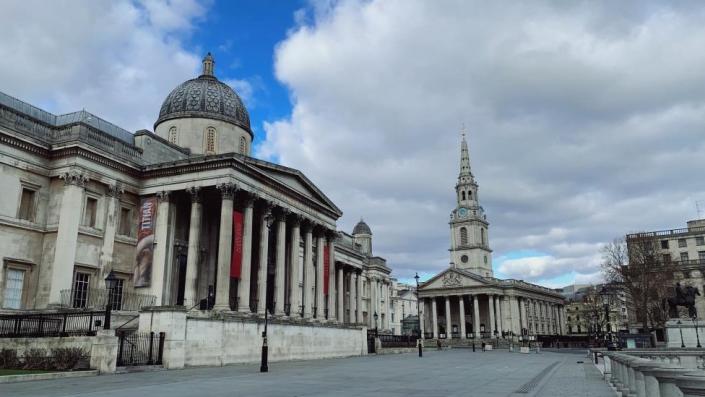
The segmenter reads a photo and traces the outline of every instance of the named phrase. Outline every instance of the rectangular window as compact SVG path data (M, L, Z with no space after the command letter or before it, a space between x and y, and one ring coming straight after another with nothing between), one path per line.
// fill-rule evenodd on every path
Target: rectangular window
M88 273L76 272L74 278L73 288L72 292L73 302L72 306L75 308L85 308L87 303L89 284L90 276Z
M696 237L696 245L699 246L705 245L705 237L701 236L700 237Z
M131 217L132 213L130 209L122 206L120 213L119 226L119 234L125 236L131 236L131 228L132 230Z
M4 307L10 309L21 309L23 287L24 283L25 271L17 269L7 269L5 282L4 303Z
M85 226L91 227L95 227L96 223L97 205L97 199L95 198L89 197L86 199L85 206L83 224Z
M671 255L669 254L663 254L662 256L664 264L665 263L670 263L671 261Z
M115 281L115 285L111 292L111 304L112 310L121 310L122 304L123 289L124 283L124 279L119 279Z
M687 246L687 242L686 239L678 239L678 246L679 248L683 248Z
M668 240L661 240L661 248L663 249L667 249L669 248L669 244Z
M22 191L20 201L20 205L18 214L18 218L29 221L34 221L35 215L35 191L27 188L23 188Z
M680 255L680 260L683 261L688 261L689 259L689 257L688 252L681 252Z

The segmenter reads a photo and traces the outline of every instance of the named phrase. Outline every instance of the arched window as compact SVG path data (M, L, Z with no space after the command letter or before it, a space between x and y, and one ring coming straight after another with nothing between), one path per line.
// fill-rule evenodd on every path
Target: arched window
M242 154L247 154L247 143L245 137L240 137L239 144L239 152Z
M466 195L465 191L462 191L462 199L463 201L466 200Z
M208 154L215 154L216 150L216 139L217 137L215 128L211 127L208 127L206 131L205 144L205 153Z
M472 191L468 191L468 200L471 200L472 198Z
M485 232L484 228L481 228L481 241L483 245L486 245L486 239Z
M169 142L173 144L177 144L177 128L174 126L173 126L169 129L168 140Z
M460 232L460 237L461 245L467 245L468 243L468 235L467 230L465 227L461 227Z

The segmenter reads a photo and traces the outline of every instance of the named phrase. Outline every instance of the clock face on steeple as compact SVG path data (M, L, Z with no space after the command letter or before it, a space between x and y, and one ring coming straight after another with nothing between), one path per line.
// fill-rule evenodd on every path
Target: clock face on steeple
M468 210L465 208L460 208L458 211L458 216L461 218L466 218L468 215Z

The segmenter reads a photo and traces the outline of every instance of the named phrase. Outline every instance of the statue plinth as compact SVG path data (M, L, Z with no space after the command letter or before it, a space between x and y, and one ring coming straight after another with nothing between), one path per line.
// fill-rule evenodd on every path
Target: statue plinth
M697 348L698 338L699 338L701 346L705 346L705 320L695 320L688 318L672 318L667 321L665 326L667 346L669 348L680 348L684 346L687 348Z

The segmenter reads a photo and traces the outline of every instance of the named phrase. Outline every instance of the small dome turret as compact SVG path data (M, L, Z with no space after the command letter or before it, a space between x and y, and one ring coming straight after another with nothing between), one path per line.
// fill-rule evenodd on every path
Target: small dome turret
M353 235L362 234L367 234L372 235L372 233L370 227L366 224L362 218L361 218L354 228L352 233Z

